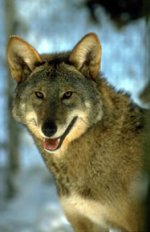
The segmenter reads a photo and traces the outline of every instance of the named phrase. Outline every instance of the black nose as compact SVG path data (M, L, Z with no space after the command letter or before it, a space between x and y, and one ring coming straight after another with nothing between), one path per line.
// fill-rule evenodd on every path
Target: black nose
M55 134L57 130L57 126L56 126L55 122L51 121L47 121L49 122L45 122L42 126L42 132L43 132L45 136L50 137L54 135Z

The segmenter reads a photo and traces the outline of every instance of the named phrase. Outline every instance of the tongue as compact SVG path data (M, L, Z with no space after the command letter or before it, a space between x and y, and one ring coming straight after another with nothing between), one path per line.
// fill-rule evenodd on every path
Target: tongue
M44 142L44 149L51 151L53 151L57 149L60 143L60 138L56 139L45 139Z

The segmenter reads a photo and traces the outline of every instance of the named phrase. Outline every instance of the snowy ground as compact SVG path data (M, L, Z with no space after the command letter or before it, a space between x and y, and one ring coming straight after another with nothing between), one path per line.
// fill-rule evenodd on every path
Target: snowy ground
M103 47L102 70L107 77L108 81L115 85L117 89L124 89L131 93L134 100L137 101L137 94L142 88L144 84L145 52L144 46L145 26L144 20L139 20L119 30L110 22L109 17L105 14L101 8L97 8L97 15L101 24L95 25L90 20L88 11L82 7L82 0L74 1L76 0L36 0L16 0L17 6L17 18L22 24L22 28L26 28L26 30L21 30L17 33L29 42L40 52L51 52L71 49L78 40L85 34L91 31L96 32L100 38ZM0 149L0 179L1 183L0 194L0 232L56 232L71 231L65 219L59 204L53 181L50 175L47 171L38 152L33 144L31 137L23 130L21 153L21 170L17 176L15 181L18 188L18 192L15 198L11 201L4 201L4 195L3 193L6 155L4 151ZM0 75L4 81L6 74L3 64L5 58L5 48L7 39L4 34L4 17L3 4L5 0L0 0L0 48L1 52L0 59ZM5 140L5 134L2 132L6 129L5 120L5 102L4 95L5 81L0 83L0 104L3 109L0 113L0 138L1 142Z
M4 198L0 197L0 232L61 232L71 232L71 229L64 216L61 208L58 202L55 186L51 176L47 170L40 167L31 167L33 168L26 169L19 174L16 179L16 184L18 190L14 199L6 202L5 203ZM2 169L0 172L1 175L5 173Z

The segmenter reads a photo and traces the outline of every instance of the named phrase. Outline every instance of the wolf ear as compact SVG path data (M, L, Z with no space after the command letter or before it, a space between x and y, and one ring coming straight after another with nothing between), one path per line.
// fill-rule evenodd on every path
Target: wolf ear
M98 74L100 66L101 58L101 45L99 40L96 34L94 33L89 33L81 39L73 49L69 57L69 61L79 70L85 75L95 80Z
M29 44L18 36L11 36L8 43L7 52L7 56L10 69L12 77L18 82L20 82L24 80L34 69L38 64L42 62L42 60L40 56L36 50Z

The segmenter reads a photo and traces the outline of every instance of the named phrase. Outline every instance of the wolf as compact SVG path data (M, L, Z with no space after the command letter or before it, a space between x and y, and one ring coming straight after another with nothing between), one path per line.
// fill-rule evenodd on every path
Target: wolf
M58 194L65 213L75 232L106 232L110 231L133 232L140 232L144 231L143 214L143 207L140 195L138 190L141 182L141 174L143 167L143 151L142 147L143 141L143 114L141 109L132 103L130 97L125 94L118 92L108 83L101 73L100 67L102 52L101 44L97 35L91 32L84 36L74 47L71 51L51 54L39 54L37 50L27 42L18 36L11 36L8 43L7 52L8 62L11 74L17 85L13 99L12 112L15 119L26 126L29 131L32 135L37 146L48 168L52 173L54 177L58 191Z

